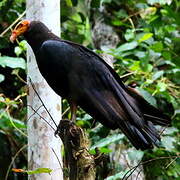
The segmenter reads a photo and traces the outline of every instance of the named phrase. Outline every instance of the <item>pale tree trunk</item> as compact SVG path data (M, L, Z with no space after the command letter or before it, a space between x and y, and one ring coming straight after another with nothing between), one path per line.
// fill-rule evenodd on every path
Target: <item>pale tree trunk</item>
M48 180L52 179L55 180L59 180L63 179L62 170L56 156L61 160L61 142L59 138L54 137L54 130L42 119L45 118L56 130L56 128L49 116L44 107L39 107L42 105L32 87L28 80L29 91L28 100L28 117L28 170L34 170L38 168L49 168L53 171L49 174L45 173L30 175L28 179L39 180ZM60 97L56 95L46 82L42 77L39 72L33 53L29 46L27 55L28 63L28 77L30 77L39 95L50 113L58 125L61 118L61 104ZM52 0L54 1L46 0L26 0L27 12L27 19L32 20L39 20L46 24L56 35L60 36L60 0ZM34 113L33 109L36 110L38 109L38 114ZM44 117L40 119L39 115ZM54 154L53 150L55 151L56 155Z

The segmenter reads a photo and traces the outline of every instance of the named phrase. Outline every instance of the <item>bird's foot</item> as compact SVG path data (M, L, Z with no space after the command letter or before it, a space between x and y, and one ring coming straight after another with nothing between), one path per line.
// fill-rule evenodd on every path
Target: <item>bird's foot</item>
M64 119L60 120L60 121L57 127L57 128L54 133L54 136L57 137L57 134L59 136L63 134L64 133L63 130L64 132L66 128L73 124L74 124L71 120L67 119Z

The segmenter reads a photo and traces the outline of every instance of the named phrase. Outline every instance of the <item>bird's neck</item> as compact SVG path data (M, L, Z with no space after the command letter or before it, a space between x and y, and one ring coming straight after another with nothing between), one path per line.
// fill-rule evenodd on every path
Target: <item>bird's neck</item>
M41 47L41 46L43 43L44 42L48 40L58 40L59 38L55 35L49 31L48 33L36 34L32 34L30 33L24 34L24 36L28 43L31 47L32 48L35 55L36 55Z

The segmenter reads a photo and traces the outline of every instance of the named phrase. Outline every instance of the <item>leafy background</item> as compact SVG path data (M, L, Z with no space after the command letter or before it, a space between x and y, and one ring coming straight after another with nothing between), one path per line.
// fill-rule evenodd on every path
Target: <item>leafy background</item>
M136 88L144 97L148 102L162 110L172 118L172 127L167 128L157 127L162 134L162 141L158 148L142 152L134 149L123 134L119 130L111 131L100 124L94 122L92 118L80 109L78 112L77 124L86 130L91 141L90 151L94 154L96 146L102 152L108 156L107 161L97 173L97 179L105 179L109 180L122 179L127 172L140 161L144 171L145 179L170 180L178 179L180 175L180 161L178 157L180 148L179 140L180 116L180 59L179 55L180 49L180 33L179 35L180 16L179 12L180 4L179 0L123 0L119 1L115 0L93 0L89 1L79 0L62 0L61 3L62 38L70 40L84 45L94 50L98 53L105 53L113 56L114 68L126 84ZM26 174L12 172L10 168L17 168L26 169L27 158L26 147L27 142L26 129L26 96L27 92L25 83L26 77L26 42L21 39L15 44L11 44L8 39L11 32L7 32L6 34L0 37L0 139L0 179L8 178L9 179L26 179ZM0 3L0 32L2 32L22 14L25 9L25 0L2 0ZM102 22L110 28L113 32L109 39L113 39L113 33L117 36L118 40L114 48L98 45L95 39L99 39L97 36L93 37L96 25ZM116 157L118 153L126 155L126 161L131 164L129 167L120 163ZM67 102L63 100L63 112L68 108ZM64 119L70 116L69 111L64 115ZM139 174L134 177L138 179ZM100 39L104 38L100 34Z

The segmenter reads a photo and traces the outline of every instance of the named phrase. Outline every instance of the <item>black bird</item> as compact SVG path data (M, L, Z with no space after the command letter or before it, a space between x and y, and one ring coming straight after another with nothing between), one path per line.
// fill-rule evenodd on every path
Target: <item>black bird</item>
M119 128L128 138L135 148L143 150L153 148L153 145L156 145L160 139L160 136L154 126L156 124L165 126L169 125L171 120L159 110L151 105L140 95L132 88L124 85L117 73L99 56L89 49L81 45L61 39L55 35L41 22L24 20L19 23L12 32L10 39L13 42L19 35L23 35L33 50L40 72L55 92L63 98L67 99L70 105L72 121L76 119L76 110L78 105L95 119L111 129L115 129Z

